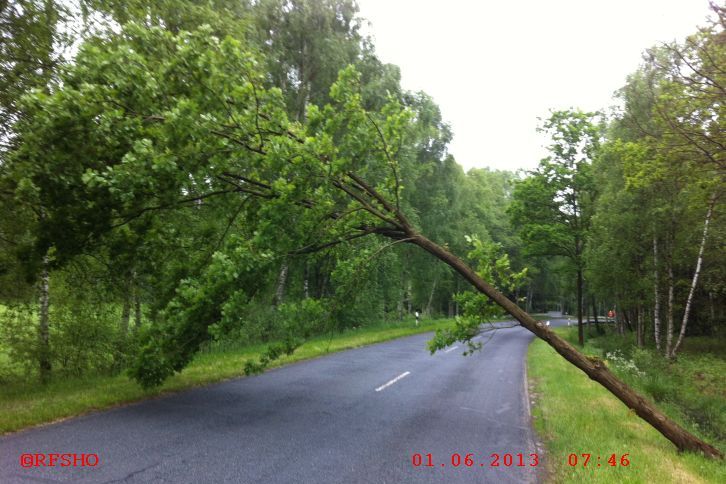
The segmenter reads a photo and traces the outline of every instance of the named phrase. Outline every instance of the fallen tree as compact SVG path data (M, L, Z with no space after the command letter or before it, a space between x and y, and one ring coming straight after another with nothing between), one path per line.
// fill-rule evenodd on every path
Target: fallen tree
M716 458L723 458L719 450L690 433L660 411L655 405L632 389L613 374L600 359L589 357L583 354L547 327L535 319L485 281L470 267L463 261L443 247L416 232L399 212L386 210L397 222L396 229L401 232L389 236L403 238L408 242L419 247L450 266L460 274L479 291L487 296L511 315L524 327L546 342L568 361L585 373L589 378L599 383L674 444L679 450L700 452L709 457ZM384 199L372 189L366 189L366 193L373 199L380 201L383 207L390 207L390 203L384 205Z

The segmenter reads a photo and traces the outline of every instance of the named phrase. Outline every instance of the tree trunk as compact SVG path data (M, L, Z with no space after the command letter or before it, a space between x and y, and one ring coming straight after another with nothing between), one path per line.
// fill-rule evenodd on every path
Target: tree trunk
M318 297L321 298L325 297L327 294L327 287L329 275L329 272L325 271L321 268L322 274L320 277L320 282L318 294Z
M667 318L666 343L666 347L665 356L667 357L671 354L674 320L674 278L672 264L672 262L669 258L667 262L668 284Z
M583 285L583 281L582 268L578 266L577 275L577 306L578 328L578 342L580 346L584 346L584 338L583 315L582 299Z
M438 276L434 279L433 283L427 303L425 314L429 316L431 315L431 307L432 303L435 293L437 285L438 280Z
M139 330L141 326L142 312L140 296L140 287L138 278L137 273L135 269L132 270L131 280L132 282L130 288L130 304L133 305L134 315L134 322L133 331L135 332Z
M403 321L405 309L405 295L406 291L405 289L406 285L405 280L405 276L403 270L400 270L400 276L399 295L397 307L398 313L398 320Z
M140 329L142 322L142 311L141 302L139 294L138 287L134 293L135 318L134 319L134 331L138 331Z
M284 298L285 289L288 273L288 266L287 262L283 262L279 273L277 285L273 304L276 306L282 303Z
M307 262L306 261L304 269L303 282L303 291L304 297L305 299L309 298L309 267Z
M625 324L624 323L623 333L624 335L624 329L627 325L627 329L631 332L633 331L633 326L631 322L630 310L625 310L621 313L623 313L623 320Z
M644 324L641 305L639 303L636 310L636 342L638 347L640 348L644 347Z
M401 289L400 294L400 295L397 306L398 316L398 320L402 322L404 315L404 307L405 303L404 299L405 297L405 293L403 289Z
M715 329L716 323L716 316L714 298L713 292L709 290L708 294L709 300L709 306L710 322L711 330L710 334L712 334Z
M307 74L305 62L307 58L307 45L304 37L301 37L300 51L301 55L299 59L298 74L300 83L297 95L296 118L297 121L304 123L306 116L306 108L308 96L308 81L306 77Z
M458 272L478 290L487 296L509 313L527 329L543 340L568 361L580 369L589 377L605 387L638 415L649 423L676 446L680 450L701 452L710 457L723 457L719 450L694 436L674 422L656 408L652 403L641 396L612 374L600 359L585 356L543 324L537 321L481 278L476 272L460 259L445 249L425 237L410 230L409 235L412 243L420 247L447 264Z
M583 317L584 323L587 327L589 332L589 330L590 326L589 326L591 318L590 309L589 305L585 304L584 301L587 297L585 293L583 296Z
M51 365L49 339L49 329L50 325L49 318L49 310L50 304L49 291L50 289L49 284L50 280L49 275L49 257L46 253L42 260L42 267L39 288L39 303L40 307L39 316L39 373L41 383L46 383L50 380Z
M659 352L661 349L661 331L660 308L660 295L658 271L658 266L659 262L658 257L658 248L657 237L654 233L653 240L654 273L654 334L656 347Z
M684 312L678 339L669 356L669 357L674 359L685 335L686 329L694 295L701 269L703 258L703 254L707 239L709 224L712 214L715 201L715 197L712 198L709 205L704 224L703 232L695 270L687 300Z
M596 297L592 296L591 299L592 308L594 316L594 320L597 334L603 334L603 330L601 326L600 325L598 317L598 310L595 298Z
M124 282L122 290L123 291L122 298L122 309L120 327L122 338L125 339L128 334L131 312L131 308L134 300L135 272L132 270L130 274L124 278Z
M407 314L411 314L412 312L412 285L410 281L408 281L406 293L407 309Z
M121 318L121 333L123 338L127 337L129 327L132 299L132 295L127 291L124 295Z
M532 312L533 306L532 300L533 296L533 290L531 280L530 282L527 289L526 310L528 313Z

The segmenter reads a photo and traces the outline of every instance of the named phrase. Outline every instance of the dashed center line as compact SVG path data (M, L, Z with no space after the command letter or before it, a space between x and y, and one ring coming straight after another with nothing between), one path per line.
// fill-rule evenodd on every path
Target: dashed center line
M406 371L383 385L375 389L376 392L379 392L403 378L410 374L410 371Z
M453 346L455 347L452 347L448 349L444 350L444 353L447 353L452 351L458 348L458 346Z

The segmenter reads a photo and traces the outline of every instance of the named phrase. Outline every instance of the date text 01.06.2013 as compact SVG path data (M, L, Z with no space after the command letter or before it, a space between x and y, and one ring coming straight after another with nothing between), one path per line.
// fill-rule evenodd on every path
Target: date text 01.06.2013
M435 456L430 453L414 453L411 458L412 465L415 467L535 467L539 465L539 457L537 453L493 453L488 456L484 456L474 453L455 453L445 456Z

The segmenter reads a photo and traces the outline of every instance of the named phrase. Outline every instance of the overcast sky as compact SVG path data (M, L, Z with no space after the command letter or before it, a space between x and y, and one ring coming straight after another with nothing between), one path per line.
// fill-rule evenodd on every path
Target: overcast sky
M682 39L704 24L709 12L707 0L359 0L361 15L372 23L366 31L375 38L377 52L382 61L400 65L404 89L427 91L441 107L444 119L453 127L454 139L449 150L465 168L490 166L499 169L533 168L546 153L543 147L547 140L535 132L539 117L546 118L549 110L576 107L586 110L604 109L614 104L612 93L624 84L625 77L639 66L643 50L659 42Z

